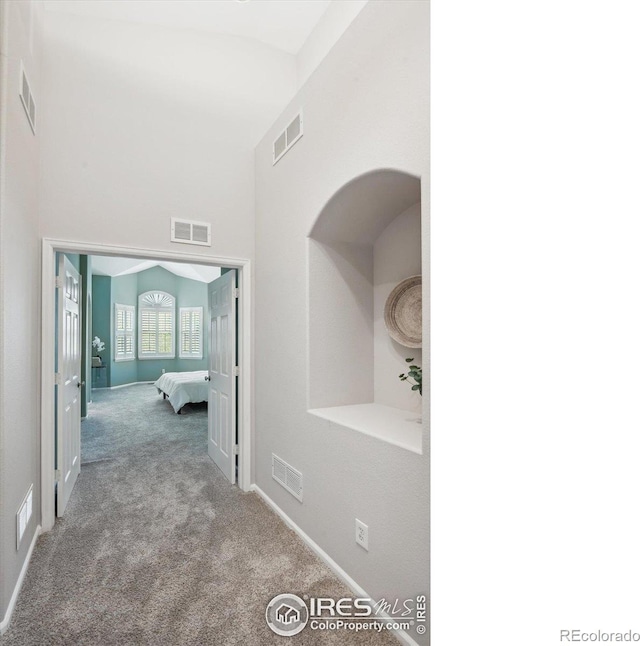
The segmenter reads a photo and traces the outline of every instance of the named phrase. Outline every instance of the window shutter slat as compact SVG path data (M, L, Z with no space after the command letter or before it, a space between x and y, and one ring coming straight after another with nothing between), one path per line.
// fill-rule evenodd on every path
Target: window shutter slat
M184 358L202 358L203 354L202 349L202 315L203 307L188 307L186 308L180 308L180 356Z
M162 292L148 292L139 296L139 311L138 318L140 334L139 345L140 358L159 358L175 356L174 332L175 326L175 300L173 296Z
M134 329L133 324L135 313L135 306L115 304L114 329L114 360L119 361L131 360L135 359L135 352Z

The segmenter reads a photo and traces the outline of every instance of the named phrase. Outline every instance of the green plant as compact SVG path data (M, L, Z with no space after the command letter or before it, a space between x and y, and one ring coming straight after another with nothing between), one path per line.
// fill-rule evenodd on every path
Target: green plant
M412 390L414 391L418 390L421 396L422 394L422 367L414 365L410 365L408 373L399 375L400 381L406 381L413 378L413 381L409 381L410 384L412 384ZM414 361L414 358L407 358L406 362L410 364Z

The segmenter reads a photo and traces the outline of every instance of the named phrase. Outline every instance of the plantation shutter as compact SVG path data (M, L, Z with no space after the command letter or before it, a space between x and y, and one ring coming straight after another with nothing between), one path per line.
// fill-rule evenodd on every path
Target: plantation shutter
M139 359L168 358L175 357L174 333L175 329L175 299L170 295L163 292L147 292L139 296Z
M135 332L134 326L135 306L115 304L115 320L114 331L115 329L114 358L115 361L135 360L135 342L134 338Z
M180 349L180 358L186 358L203 359L203 307L186 307L180 309L180 339L179 343Z
M140 335L141 339L141 343L140 354L143 355L155 354L157 347L157 330L156 313L154 310L146 309L141 309L140 313L141 317L141 331Z

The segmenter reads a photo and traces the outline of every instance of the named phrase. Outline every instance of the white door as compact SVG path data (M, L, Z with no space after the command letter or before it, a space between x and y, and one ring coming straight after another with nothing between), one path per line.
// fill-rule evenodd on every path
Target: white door
M57 450L56 467L58 476L56 502L57 516L62 516L69 500L74 485L80 472L81 378L81 321L80 314L81 292L80 275L65 256L61 254L58 275L60 280L58 294L58 372L59 376L57 399Z
M235 271L230 271L209 284L210 330L209 360L208 437L208 454L231 483L235 483L236 470L235 465L236 411L236 378L235 374L236 358Z

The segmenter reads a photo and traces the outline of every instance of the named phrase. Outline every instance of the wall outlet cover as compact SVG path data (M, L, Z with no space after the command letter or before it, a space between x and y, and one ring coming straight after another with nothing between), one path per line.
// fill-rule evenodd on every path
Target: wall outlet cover
M368 526L361 521L356 518L356 530L355 537L356 543L368 551Z

